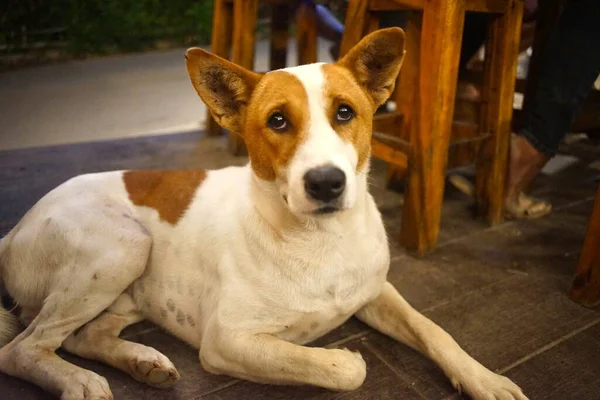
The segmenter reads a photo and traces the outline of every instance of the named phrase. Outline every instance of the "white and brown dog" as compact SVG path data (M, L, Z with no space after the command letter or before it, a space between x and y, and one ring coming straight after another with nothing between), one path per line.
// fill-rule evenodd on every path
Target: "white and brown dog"
M198 349L201 365L210 372L271 384L308 384L341 391L357 389L365 380L366 366L360 354L343 349L314 348L302 346L335 328L354 315L371 326L432 358L457 387L477 399L527 399L510 379L493 373L469 356L446 332L413 309L386 280L389 261L388 242L380 214L367 188L373 113L390 96L403 59L404 34L398 27L375 32L364 39L336 64L312 64L258 75L197 48L186 51L187 67L194 87L221 126L242 134L250 154L250 165L213 171L121 171L84 175L73 178L44 196L0 243L0 276L6 290L22 308L21 320L28 327L14 338L16 320L4 308L0 313L0 335L6 344L0 351L0 371L34 383L66 399L106 399L113 398L105 378L64 361L54 353L59 347L82 357L105 362L152 386L169 386L180 378L168 358L154 349L118 338L123 328L147 318Z

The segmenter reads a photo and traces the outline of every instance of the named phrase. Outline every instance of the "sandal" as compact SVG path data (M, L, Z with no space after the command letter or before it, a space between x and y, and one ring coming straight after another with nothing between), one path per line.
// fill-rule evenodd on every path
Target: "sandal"
M505 203L505 216L510 219L534 219L543 217L551 213L552 207L550 203L540 200L534 198L521 193L517 202L513 203ZM450 184L451 182L454 187L471 198L475 198L475 188L472 182L460 175L453 175L449 177Z
M528 196L523 193L521 193L517 202L513 203L505 202L505 213L507 218L516 219L535 219L543 217L551 213L552 207L550 203Z

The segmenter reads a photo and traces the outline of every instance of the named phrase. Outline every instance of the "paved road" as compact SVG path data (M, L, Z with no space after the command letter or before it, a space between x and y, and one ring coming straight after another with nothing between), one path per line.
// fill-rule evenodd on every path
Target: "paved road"
M190 84L184 64L184 48L173 50L141 54L108 57L26 69L0 74L0 149L18 148L111 139L152 134L172 133L196 129L203 124L206 110ZM266 70L268 51L267 44L263 42L257 45L256 69ZM319 47L321 60L329 60L327 42L321 42ZM296 60L295 49L291 43L289 60Z

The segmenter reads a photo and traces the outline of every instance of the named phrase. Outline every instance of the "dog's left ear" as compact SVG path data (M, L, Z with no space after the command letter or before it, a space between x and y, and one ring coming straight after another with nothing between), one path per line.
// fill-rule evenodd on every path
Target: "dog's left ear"
M358 82L370 95L376 107L384 103L389 97L394 89L396 79L401 67L405 52L404 47L405 34L401 28L389 28L376 31L366 36L341 59L336 63L350 70Z
M246 113L246 109L254 88L261 78L261 75L247 70L235 64L199 48L191 48L186 51L186 65L192 83L198 94L206 104L216 121L224 128L242 135L242 128Z

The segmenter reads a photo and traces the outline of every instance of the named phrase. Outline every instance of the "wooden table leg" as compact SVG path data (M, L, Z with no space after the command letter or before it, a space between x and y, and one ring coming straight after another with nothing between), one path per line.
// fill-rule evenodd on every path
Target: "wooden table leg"
M596 194L593 210L588 223L588 228L580 256L575 276L570 293L570 298L574 301L588 307L593 307L600 304L600 185Z
M415 114L411 126L410 136L413 155L405 198L400 241L408 248L422 254L434 246L438 238L444 189L445 172L452 124L461 42L465 12L464 0L431 0L423 12L419 72L419 78L417 82L417 99L413 105Z
M304 2L298 6L296 13L296 37L297 49L298 65L310 64L317 62L317 19L315 5Z
M289 21L290 13L289 6L285 4L272 4L271 21L270 50L270 70L273 70L285 68L287 63L287 55L289 32Z
M233 38L232 61L237 64L252 71L254 66L255 42L255 34L257 18L258 4L258 0L234 0L233 13L234 21ZM237 156L246 155L247 151L244 142L238 133L229 132L229 149L232 154Z
M513 106L513 100L516 76L523 11L523 0L509 0L504 14L499 15L491 22L486 43L486 51L484 71L484 82L481 94L480 129L480 134L491 134L491 137L483 142L479 151L477 159L477 203L481 214L486 216L491 225L502 223L504 216L504 198Z
M211 52L221 57L228 59L230 54L233 25L233 7L231 3L224 0L215 0L214 6L211 42ZM222 128L216 122L207 109L206 126L207 135L214 136L222 134Z

